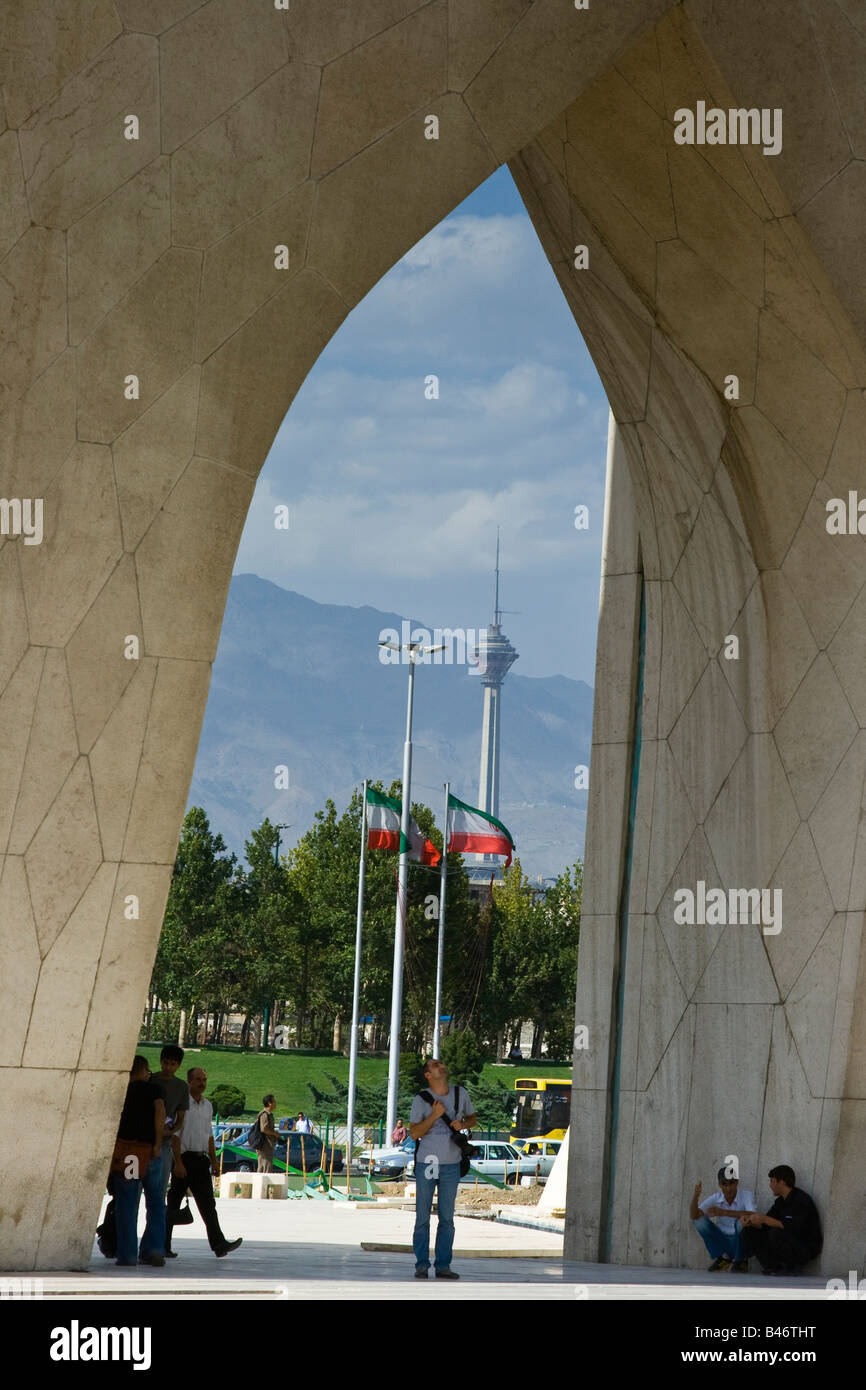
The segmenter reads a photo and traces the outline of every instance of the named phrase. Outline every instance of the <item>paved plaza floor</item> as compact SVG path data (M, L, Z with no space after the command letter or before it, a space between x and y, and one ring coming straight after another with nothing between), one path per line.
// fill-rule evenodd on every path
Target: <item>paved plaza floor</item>
M780 1301L827 1300L826 1277L770 1278L760 1275L709 1274L703 1271L564 1263L561 1238L554 1233L457 1216L453 1267L461 1274L460 1282L414 1280L411 1249L412 1211L315 1201L259 1201L247 1199L218 1201L220 1221L227 1238L243 1237L243 1246L220 1261L209 1251L200 1220L176 1230L174 1241L179 1256L161 1268L121 1269L96 1249L88 1272L39 1274L44 1298L66 1300L258 1299L377 1300L473 1299L560 1300L755 1300Z

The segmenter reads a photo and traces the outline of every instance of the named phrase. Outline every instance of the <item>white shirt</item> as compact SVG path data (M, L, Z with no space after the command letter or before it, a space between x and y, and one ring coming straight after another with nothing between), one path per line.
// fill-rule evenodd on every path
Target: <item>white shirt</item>
M209 1142L212 1137L212 1123L213 1109L212 1104L205 1096L197 1102L190 1093L190 1102L180 1139L181 1150L185 1152L209 1153Z
M310 1121L305 1117L304 1119L300 1120L296 1123L295 1130L296 1132L305 1133L312 1133L312 1127Z
M729 1204L720 1189L699 1204L699 1210L706 1212L707 1208L716 1207L731 1211L756 1211L756 1205L753 1193L749 1190L738 1186L737 1193L733 1202ZM724 1234L733 1234L741 1224L732 1217L722 1217L720 1218L711 1218Z

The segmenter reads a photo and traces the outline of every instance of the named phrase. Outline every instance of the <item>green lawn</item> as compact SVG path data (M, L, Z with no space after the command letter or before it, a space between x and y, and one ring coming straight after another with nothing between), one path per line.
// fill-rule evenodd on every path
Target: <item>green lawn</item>
M297 1114L299 1110L309 1111L313 1100L306 1083L311 1080L322 1089L329 1090L328 1075L348 1081L348 1059L342 1056L294 1054L290 1052L264 1053L226 1051L203 1047L186 1049L180 1074L184 1076L188 1066L203 1065L208 1073L208 1093L221 1083L237 1086L246 1095L246 1112L252 1118L257 1112L264 1094L271 1092L276 1096L276 1117ZM510 1086L518 1075L538 1075L570 1079L571 1069L567 1066L526 1061L521 1067L485 1065L484 1073L485 1080L497 1079ZM358 1078L360 1083L381 1083L384 1115L388 1064L387 1059L359 1057ZM159 1070L159 1044L139 1044L138 1050L148 1057L153 1072ZM333 1116L335 1122L345 1121L345 1116Z

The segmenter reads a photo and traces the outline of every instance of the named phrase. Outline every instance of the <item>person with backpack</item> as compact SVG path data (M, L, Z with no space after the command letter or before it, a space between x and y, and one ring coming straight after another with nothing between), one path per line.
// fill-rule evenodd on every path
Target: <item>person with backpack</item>
M416 1142L415 1163L416 1213L413 1240L416 1278L427 1279L430 1262L430 1219L434 1189L438 1189L438 1221L434 1256L435 1278L456 1279L460 1276L451 1269L454 1234L454 1209L460 1177L469 1169L468 1144L462 1132L473 1128L478 1122L468 1093L463 1086L449 1086L447 1069L439 1059L428 1058L423 1067L423 1075L428 1087L414 1096L410 1114L410 1134Z
M256 1150L258 1159L257 1169L258 1173L272 1173L274 1169L273 1161L275 1146L280 1136L274 1125L273 1114L276 1102L274 1095L270 1093L262 1098L263 1107L250 1131L247 1141L248 1145Z

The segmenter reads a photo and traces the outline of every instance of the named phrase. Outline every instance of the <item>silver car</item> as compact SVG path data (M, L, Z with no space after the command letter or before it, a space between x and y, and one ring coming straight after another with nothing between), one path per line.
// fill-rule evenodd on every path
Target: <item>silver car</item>
M519 1140L511 1146L519 1152L521 1160L520 1177L538 1175L539 1180L543 1182L549 1177L563 1141L546 1139Z
M506 1142L471 1139L472 1145L475 1152L469 1172L461 1181L465 1183L474 1182L476 1173L481 1176L490 1176L501 1182L515 1183L519 1164L519 1156L514 1146Z

